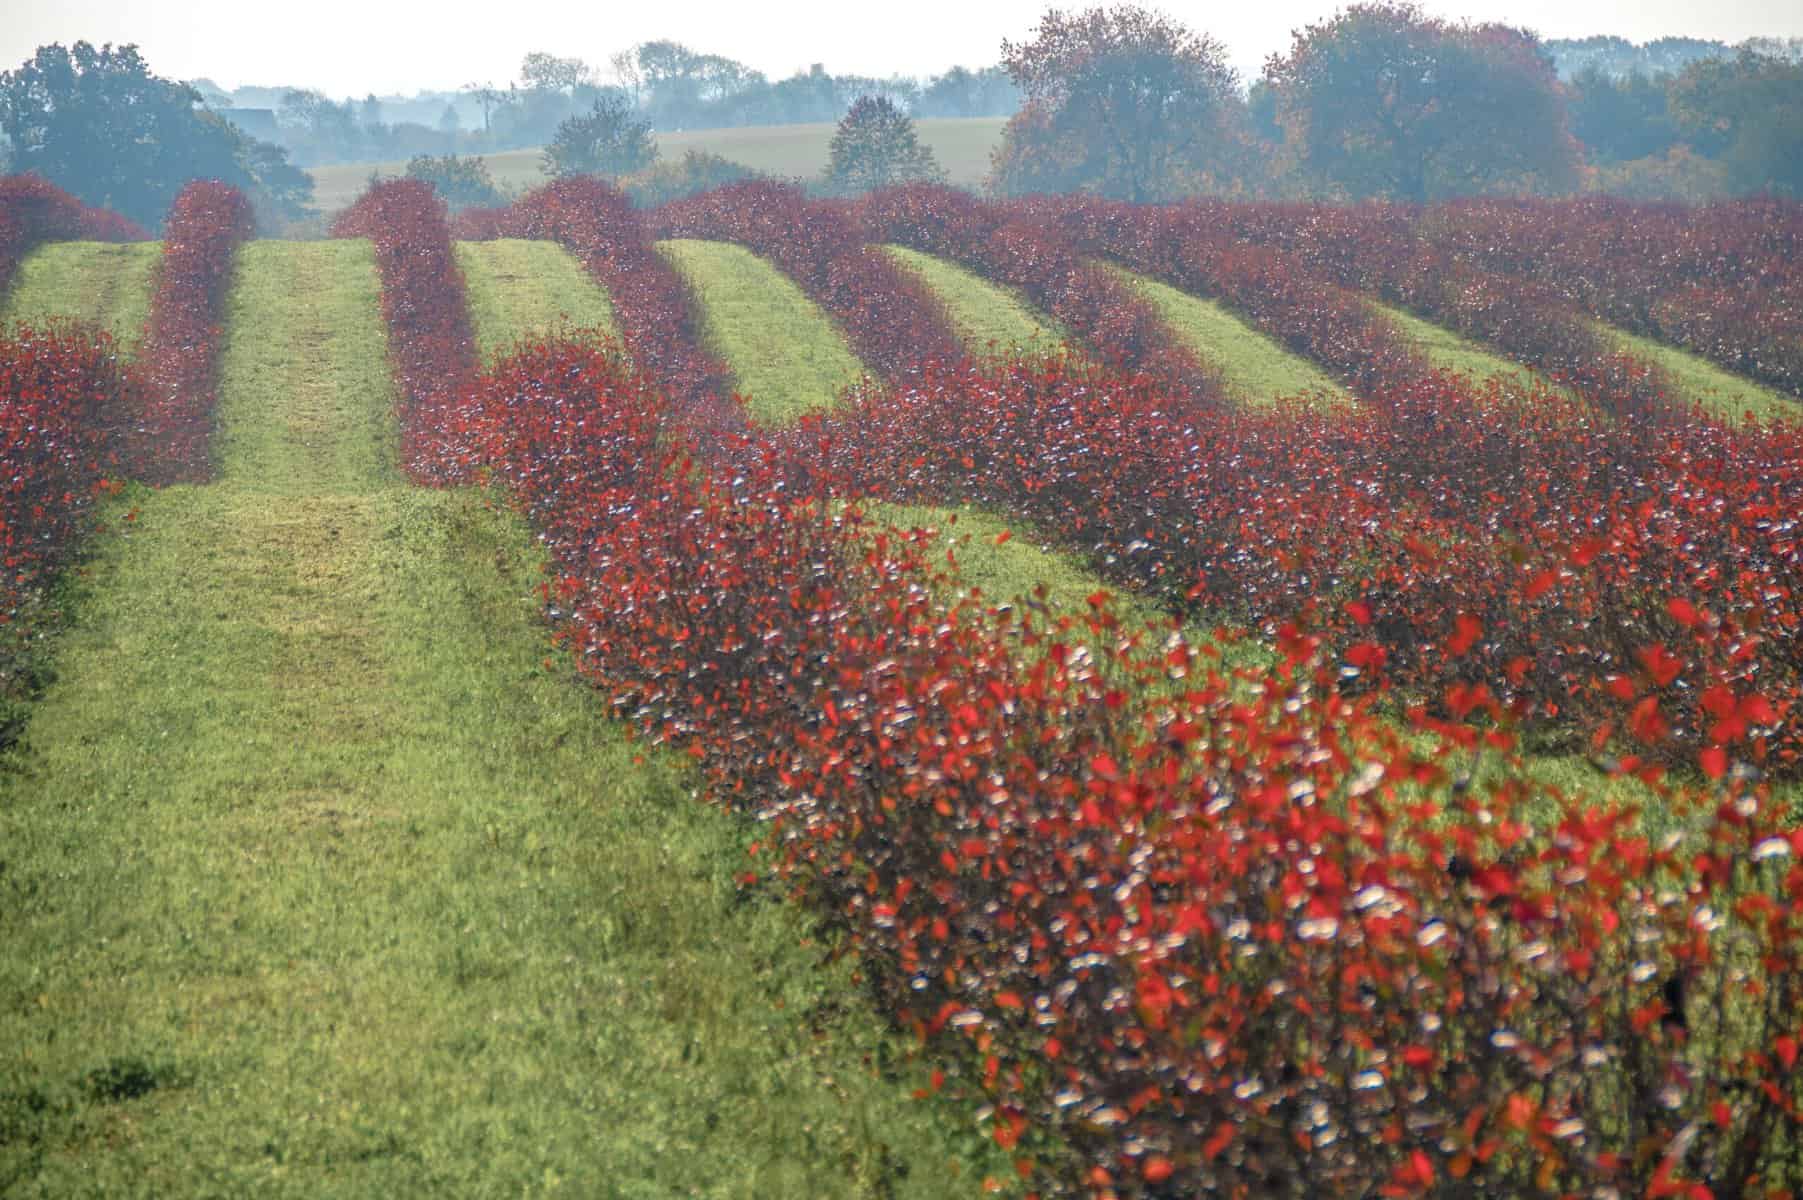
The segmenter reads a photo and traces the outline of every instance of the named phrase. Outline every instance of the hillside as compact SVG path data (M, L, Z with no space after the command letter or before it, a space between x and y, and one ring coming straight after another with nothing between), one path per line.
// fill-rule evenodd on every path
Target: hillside
M751 126L716 130L666 131L655 134L662 159L674 160L691 150L718 155L779 178L810 178L820 174L828 161L828 149L835 127L831 122L774 126ZM982 185L1006 118L926 118L915 123L921 142L931 147L952 184L974 188ZM362 192L373 172L389 177L405 172L405 161L326 165L308 169L315 182L314 208L322 214L342 210ZM499 152L484 157L497 184L521 191L543 182L538 149Z

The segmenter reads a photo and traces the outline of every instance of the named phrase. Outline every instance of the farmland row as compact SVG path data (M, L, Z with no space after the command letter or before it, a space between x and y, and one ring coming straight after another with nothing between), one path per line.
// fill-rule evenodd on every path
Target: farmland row
M673 436L655 388L615 356L547 344L478 383L459 418L475 459L514 482L565 570L558 600L585 671L651 734L686 746L706 765L717 799L770 814L798 888L838 910L889 979L901 1016L979 1046L998 1144L1044 1123L1074 1140L1103 1182L1226 1187L1303 1181L1338 1190L1583 1186L1732 1178L1738 1156L1666 1157L1678 1120L1636 1095L1683 1059L1679 1109L1715 1089L1795 1102L1711 1073L1764 1072L1796 1055L1792 1034L1742 1044L1719 1012L1697 1045L1645 1030L1703 1018L1686 996L1718 971L1645 924L1663 909L1639 880L1649 866L1691 897L1752 884L1742 867L1791 853L1782 836L1747 844L1715 822L1781 820L1730 757L1790 769L1782 723L1795 698L1778 644L1753 646L1768 694L1745 691L1743 630L1767 613L1780 643L1791 623L1767 601L1790 593L1781 521L1795 486L1792 434L1686 424L1681 436L1605 421L1550 393L1485 393L1381 355L1367 362L1368 415L1169 413L1151 384L1058 363L933 367L799 427L704 447ZM1099 672L1029 613L943 611L911 582L927 564L825 502L836 491L970 496L1042 522L1169 599L1219 607L1223 580L1267 623L1285 667L1248 704L1180 640L1142 658L1130 638ZM1735 805L1668 788L1672 812L1713 812L1650 857L1637 817L1450 764L1446 745L1507 759L1519 728L1545 719L1603 732L1613 704L1634 710L1619 738L1717 777ZM1774 877L1732 908L1779 981L1793 974L1789 914ZM566 237L652 241L603 196L580 209L565 189ZM1424 1042L1406 997L1437 989L1446 943L1460 1000L1420 996L1437 1021ZM1109 688L1119 674L1198 679L1179 699ZM1614 932L1625 918L1661 965L1630 971ZM1336 594L1333 573L1360 554L1377 555L1362 589ZM1771 1031L1795 1023L1789 986L1762 992ZM1717 596L1693 587L1720 561L1736 561L1744 578ZM1376 709L1407 697L1416 734L1406 747ZM1709 1110L1719 1129L1774 1119L1726 1101ZM1588 656L1633 667L1587 686ZM1472 1103L1456 1137L1434 1106ZM1659 1128L1646 1139L1623 1129L1622 1111ZM1295 1046L1337 1047L1297 1070ZM1358 761L1380 764L1369 782L1345 786ZM1618 769L1659 777L1627 754Z
M1677 842L1652 852L1635 815L1544 792L1515 770L1475 771L1537 722L1599 730L1612 711L1633 715L1615 741L1719 777L1731 759L1788 771L1789 640L1782 524L1797 455L1783 432L1600 426L1555 393L1473 391L1379 354L1364 366L1365 413L1217 410L1227 372L1196 373L1154 341L1152 375L1132 381L1078 360L929 366L897 375L885 318L960 325L830 229L842 277L797 279L896 387L862 391L793 430L732 432L725 410L664 384L663 369L709 362L703 345L653 339L643 299L668 295L669 264L609 199L566 189L549 197L559 237L578 246L623 245L642 286L610 298L628 342L673 351L646 376L605 347L537 342L478 377L450 240L426 200L393 191L373 201L409 467L422 478L458 478L473 468L505 480L558 563L563 632L605 697L650 735L696 754L715 799L771 817L763 860L846 924L898 1018L955 1047L946 1063L983 1097L993 1142L1020 1154L1040 1129L1071 1140L1097 1187L1310 1186L1415 1193L1468 1177L1484 1188L1743 1179L1765 1153L1775 1179L1793 1142L1772 1123L1796 1101L1772 1077L1795 1054L1796 995L1778 985L1730 1021L1697 997L1729 982L1706 942L1756 945L1779 983L1795 972L1791 871L1767 791L1738 769L1708 791L1669 790ZM1222 680L1205 644L1135 641L1102 603L1083 620L1100 638L1073 654L1069 617L935 598L936 549L890 538L835 496L978 503L1052 532L1102 570L1185 612L1245 611L1275 642L1279 670ZM1116 281L1062 250L1048 277L1081 315ZM750 241L781 222L702 208L684 220L724 220ZM1611 931L1625 918L1654 969L1630 974ZM1686 902L1665 905L1617 861L1663 873ZM1130 346L1148 310L1127 306L1124 325L1089 325ZM1690 899L1732 914L1696 938ZM1650 1102L1676 1070L1685 1081L1668 1116ZM1583 685L1594 654L1634 668ZM1732 586L1695 588L1725 561L1741 573ZM1669 504L1597 504L1623 487ZM1363 579L1334 576L1361 555ZM1469 1113L1450 1137L1444 1110Z
M738 893L745 835L735 823L691 801L691 774L670 757L630 743L546 658L534 621L540 564L526 533L476 492L406 488L395 469L394 407L373 258L365 242L246 245L228 304L214 483L127 490L76 589L80 618L58 646L59 681L41 702L0 786L9 916L1 931L0 1177L9 1193L484 1194L528 1188L585 1192L602 1177L644 1192L940 1196L1001 1165L943 1112L907 1099L926 1074L859 1009L846 1010L847 967L822 963L801 915ZM498 270L484 276L512 335L540 332L547 299Z

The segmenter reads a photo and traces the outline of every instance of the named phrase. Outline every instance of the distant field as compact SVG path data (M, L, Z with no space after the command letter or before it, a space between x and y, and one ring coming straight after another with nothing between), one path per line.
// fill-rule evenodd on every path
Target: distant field
M833 122L659 133L657 139L663 158L674 159L691 149L720 155L763 172L785 177L817 175L826 165ZM999 141L1004 117L923 119L915 123L921 140L932 148L952 184L979 186L988 170L990 154ZM339 164L309 169L315 181L315 209L330 213L348 205L364 188L372 171L394 176L405 169L405 161ZM538 148L483 155L496 181L506 187L525 188L543 182Z

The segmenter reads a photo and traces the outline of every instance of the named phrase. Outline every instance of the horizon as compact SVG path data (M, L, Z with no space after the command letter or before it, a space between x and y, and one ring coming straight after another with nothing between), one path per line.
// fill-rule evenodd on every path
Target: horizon
M1002 41L1027 38L1045 6L1016 0L975 11L935 0L884 22L847 23L819 0L789 6L780 22L763 13L702 3L676 3L647 14L560 13L539 2L513 7L503 30L490 29L476 6L465 6L472 19L460 22L442 7L407 4L378 9L331 0L310 7L306 24L272 38L252 14L219 1L23 0L0 33L0 69L13 70L43 44L136 44L154 73L179 80L206 79L229 91L247 87L309 87L337 99L457 91L472 83L507 84L529 51L581 58L609 77L608 57L643 41L669 40L744 63L779 81L820 62L834 75L929 77L960 65L974 70L999 62ZM1451 20L1497 21L1529 29L1545 39L1614 35L1641 44L1662 37L1689 37L1735 43L1754 37L1803 37L1803 4L1780 14L1759 0L1731 0L1702 9L1675 1L1560 4L1553 0L1468 0L1464 5L1423 4L1424 12ZM1330 17L1340 7L1309 0L1285 0L1256 9L1217 13L1204 23L1178 8L1164 8L1173 18L1222 42L1244 85L1256 79L1267 56L1287 49L1292 31ZM391 48L412 38L421 47L400 66ZM796 29L814 35L796 49Z

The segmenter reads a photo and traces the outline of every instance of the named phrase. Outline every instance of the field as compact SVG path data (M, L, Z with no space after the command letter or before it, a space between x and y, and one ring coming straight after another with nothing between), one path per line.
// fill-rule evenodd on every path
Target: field
M754 126L713 130L663 131L655 135L662 159L677 160L690 150L720 156L781 179L818 177L827 165L829 145L836 126L832 123L808 123L776 126ZM989 170L991 153L999 143L1004 118L924 118L915 123L920 140L931 148L951 183L974 188L981 185ZM405 172L405 162L324 165L308 169L315 182L314 209L332 215L352 203L364 190L372 173L394 176ZM539 149L500 152L482 156L496 184L521 192L544 183Z
M8 746L0 759L0 1189L8 1194L1196 1195L1735 1194L1803 1186L1802 660L1803 512L1803 211L1727 205L1679 225L1669 209L1526 201L1409 212L1210 205L1141 210L1074 199L1003 205L920 187L830 206L773 184L742 185L640 213L600 183L567 181L460 225L412 183L351 191L329 241L254 240L240 198L195 185L159 245L70 204L12 208L0 184L0 324L88 323L0 338L8 453Z

